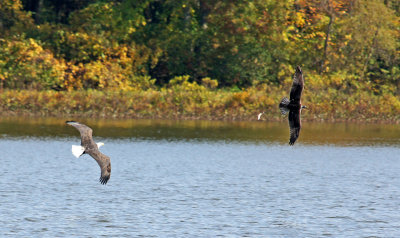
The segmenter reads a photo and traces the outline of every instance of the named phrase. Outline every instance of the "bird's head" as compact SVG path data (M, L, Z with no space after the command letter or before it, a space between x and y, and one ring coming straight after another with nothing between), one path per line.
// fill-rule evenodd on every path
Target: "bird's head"
M308 109L307 106L303 105L302 104L301 109Z
M97 144L98 148L99 148L105 144L102 142L98 142Z
M300 66L297 66L296 69L296 73L300 73L301 75L302 71L302 70Z

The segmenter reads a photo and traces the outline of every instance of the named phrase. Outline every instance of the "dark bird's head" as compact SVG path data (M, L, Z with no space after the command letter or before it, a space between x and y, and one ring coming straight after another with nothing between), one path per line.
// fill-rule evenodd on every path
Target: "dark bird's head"
M307 106L303 105L302 104L301 109L307 109Z
M297 66L296 69L296 75L298 73L302 74L302 70L300 66Z

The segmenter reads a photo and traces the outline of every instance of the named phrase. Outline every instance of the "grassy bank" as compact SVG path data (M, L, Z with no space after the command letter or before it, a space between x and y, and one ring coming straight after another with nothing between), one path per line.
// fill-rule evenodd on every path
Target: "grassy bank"
M121 91L102 91L96 90L62 91L4 90L0 92L0 116L24 115L33 116L78 117L105 118L147 118L180 119L231 120L256 120L258 113L265 112L264 120L273 121L282 120L277 106L282 96L288 96L291 80L287 80L282 86L260 85L237 91L209 88L205 86L187 82L156 89ZM376 95L367 90L333 89L321 89L316 82L310 82L304 92L302 102L309 108L303 111L302 119L312 121L351 121L374 122L400 122L400 100L392 94Z

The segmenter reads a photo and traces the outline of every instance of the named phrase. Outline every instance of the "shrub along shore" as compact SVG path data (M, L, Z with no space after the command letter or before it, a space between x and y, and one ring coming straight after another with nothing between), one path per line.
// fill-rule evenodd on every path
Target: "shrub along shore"
M284 96L288 97L291 84L290 78L281 86L262 84L243 89L232 90L211 88L209 82L204 82L200 84L188 82L186 77L180 77L179 80L172 81L167 87L125 91L121 90L82 90L66 91L44 90L0 90L0 116L9 116L22 115L26 116L55 117L126 118L188 119L217 120L257 120L257 114L264 111L263 120L270 121L283 120L278 108L279 102ZM367 90L336 89L331 87L321 88L317 81L309 80L303 94L302 101L308 108L302 111L302 119L309 121L348 121L371 122L400 122L400 100L392 94L376 95Z

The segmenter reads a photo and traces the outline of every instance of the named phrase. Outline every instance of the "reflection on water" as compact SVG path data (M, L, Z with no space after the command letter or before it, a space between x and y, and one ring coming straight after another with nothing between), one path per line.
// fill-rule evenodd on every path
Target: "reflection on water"
M94 128L94 137L117 138L134 138L158 140L192 140L217 141L241 141L263 143L287 143L289 138L289 130L285 118L282 118L282 122L265 122L261 121L245 122L207 121L184 121L162 120L130 120L92 119L88 119L78 120ZM331 144L343 146L360 145L397 145L400 141L400 125L382 124L330 123L316 123L304 122L300 137L296 144L313 144L317 145L326 144ZM76 131L65 125L65 120L58 118L25 118L0 118L0 136L5 137L63 137L76 136Z

